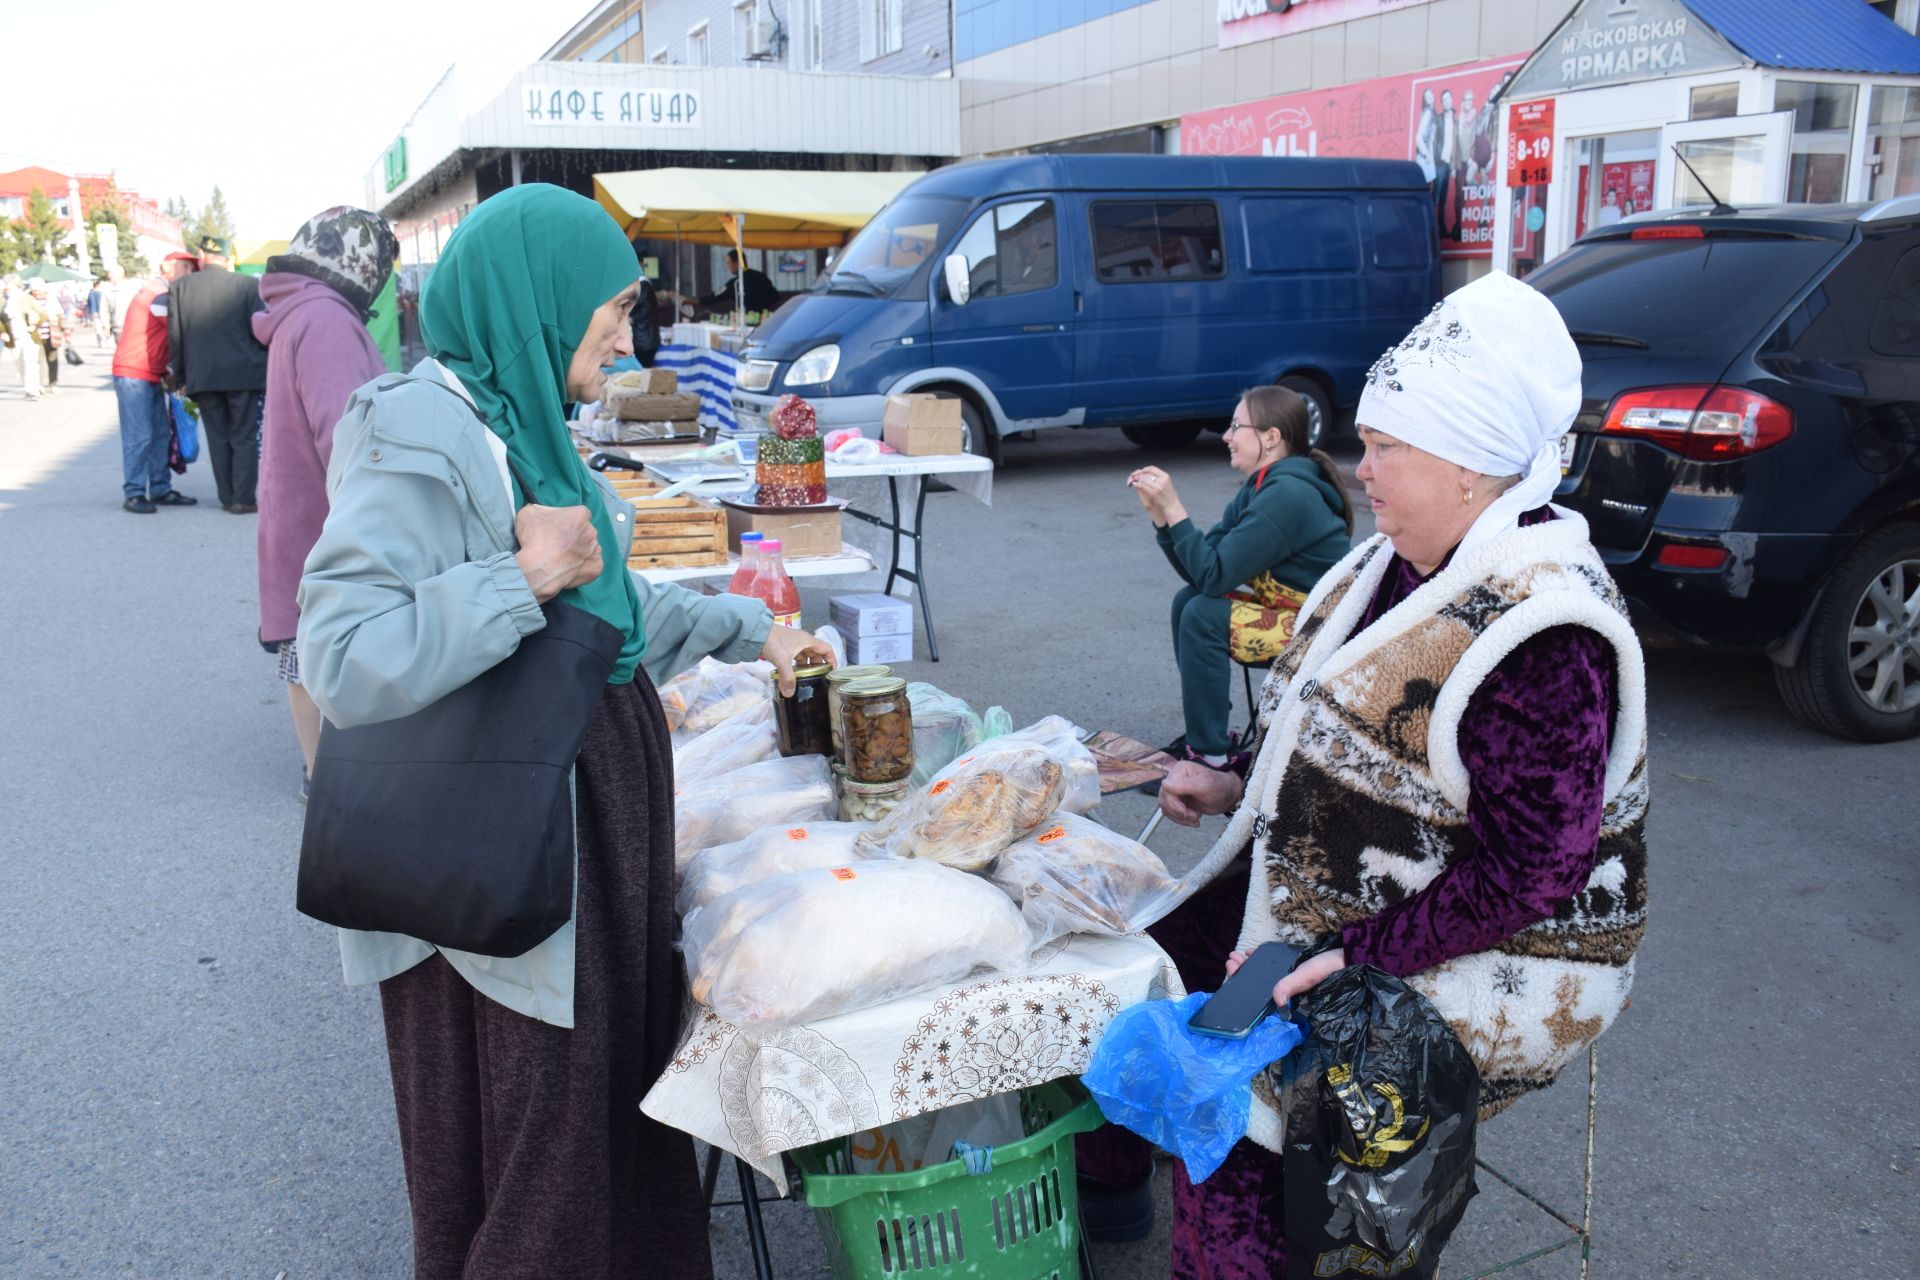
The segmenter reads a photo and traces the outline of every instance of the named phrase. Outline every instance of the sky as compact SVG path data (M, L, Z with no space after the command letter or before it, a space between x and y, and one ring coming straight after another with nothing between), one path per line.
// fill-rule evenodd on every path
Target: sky
M151 0L0 0L0 47L8 48L8 110L0 115L0 172L36 163L60 171L116 172L120 185L160 201L182 195L197 212L219 183L242 238L289 238L307 218L334 204L360 204L365 198L364 178L450 64L459 63L463 98L483 82L490 96L515 69L535 60L591 8L592 0L546 5L537 0L330 0L320 5L278 0L203 0L180 6Z

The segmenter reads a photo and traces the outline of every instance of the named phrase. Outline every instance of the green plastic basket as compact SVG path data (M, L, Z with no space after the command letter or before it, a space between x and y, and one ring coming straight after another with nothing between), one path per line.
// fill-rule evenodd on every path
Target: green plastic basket
M1027 1138L994 1149L991 1172L974 1177L957 1158L907 1173L848 1174L850 1139L843 1138L790 1153L802 1175L804 1199L813 1208L836 1280L885 1280L904 1275L940 1280L1079 1280L1079 1215L1073 1148L1073 1136L1104 1124L1099 1108L1076 1082L1062 1080L1022 1090L1019 1105Z

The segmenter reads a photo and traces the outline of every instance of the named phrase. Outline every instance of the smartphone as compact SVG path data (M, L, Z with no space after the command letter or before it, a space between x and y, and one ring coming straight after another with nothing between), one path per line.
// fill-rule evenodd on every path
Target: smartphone
M1285 943L1274 941L1260 945L1235 974L1227 978L1216 993L1191 1016L1188 1027L1198 1034L1235 1039L1243 1038L1269 1014L1276 1011L1272 996L1275 985L1294 968L1299 958L1299 950Z

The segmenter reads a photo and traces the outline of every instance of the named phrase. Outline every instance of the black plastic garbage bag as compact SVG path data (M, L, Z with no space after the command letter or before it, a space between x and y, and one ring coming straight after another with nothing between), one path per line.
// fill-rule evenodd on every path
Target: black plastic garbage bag
M1302 1045L1273 1068L1284 1117L1285 1224L1289 1280L1343 1280L1352 1276L1428 1280L1436 1274L1440 1253L1475 1193L1474 1162L1479 1076L1469 1055L1427 1000L1399 979L1369 965L1344 968L1294 1004L1311 1026Z

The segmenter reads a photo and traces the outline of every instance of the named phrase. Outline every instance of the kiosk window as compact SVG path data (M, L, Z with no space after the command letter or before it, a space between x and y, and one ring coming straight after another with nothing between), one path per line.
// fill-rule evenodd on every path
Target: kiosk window
M968 261L972 298L978 299L1052 288L1058 281L1055 212L1051 200L1005 203L982 214L967 232L955 250Z
M1097 277L1103 282L1116 283L1220 278L1225 272L1218 208L1210 202L1101 202L1091 208L1094 259Z

